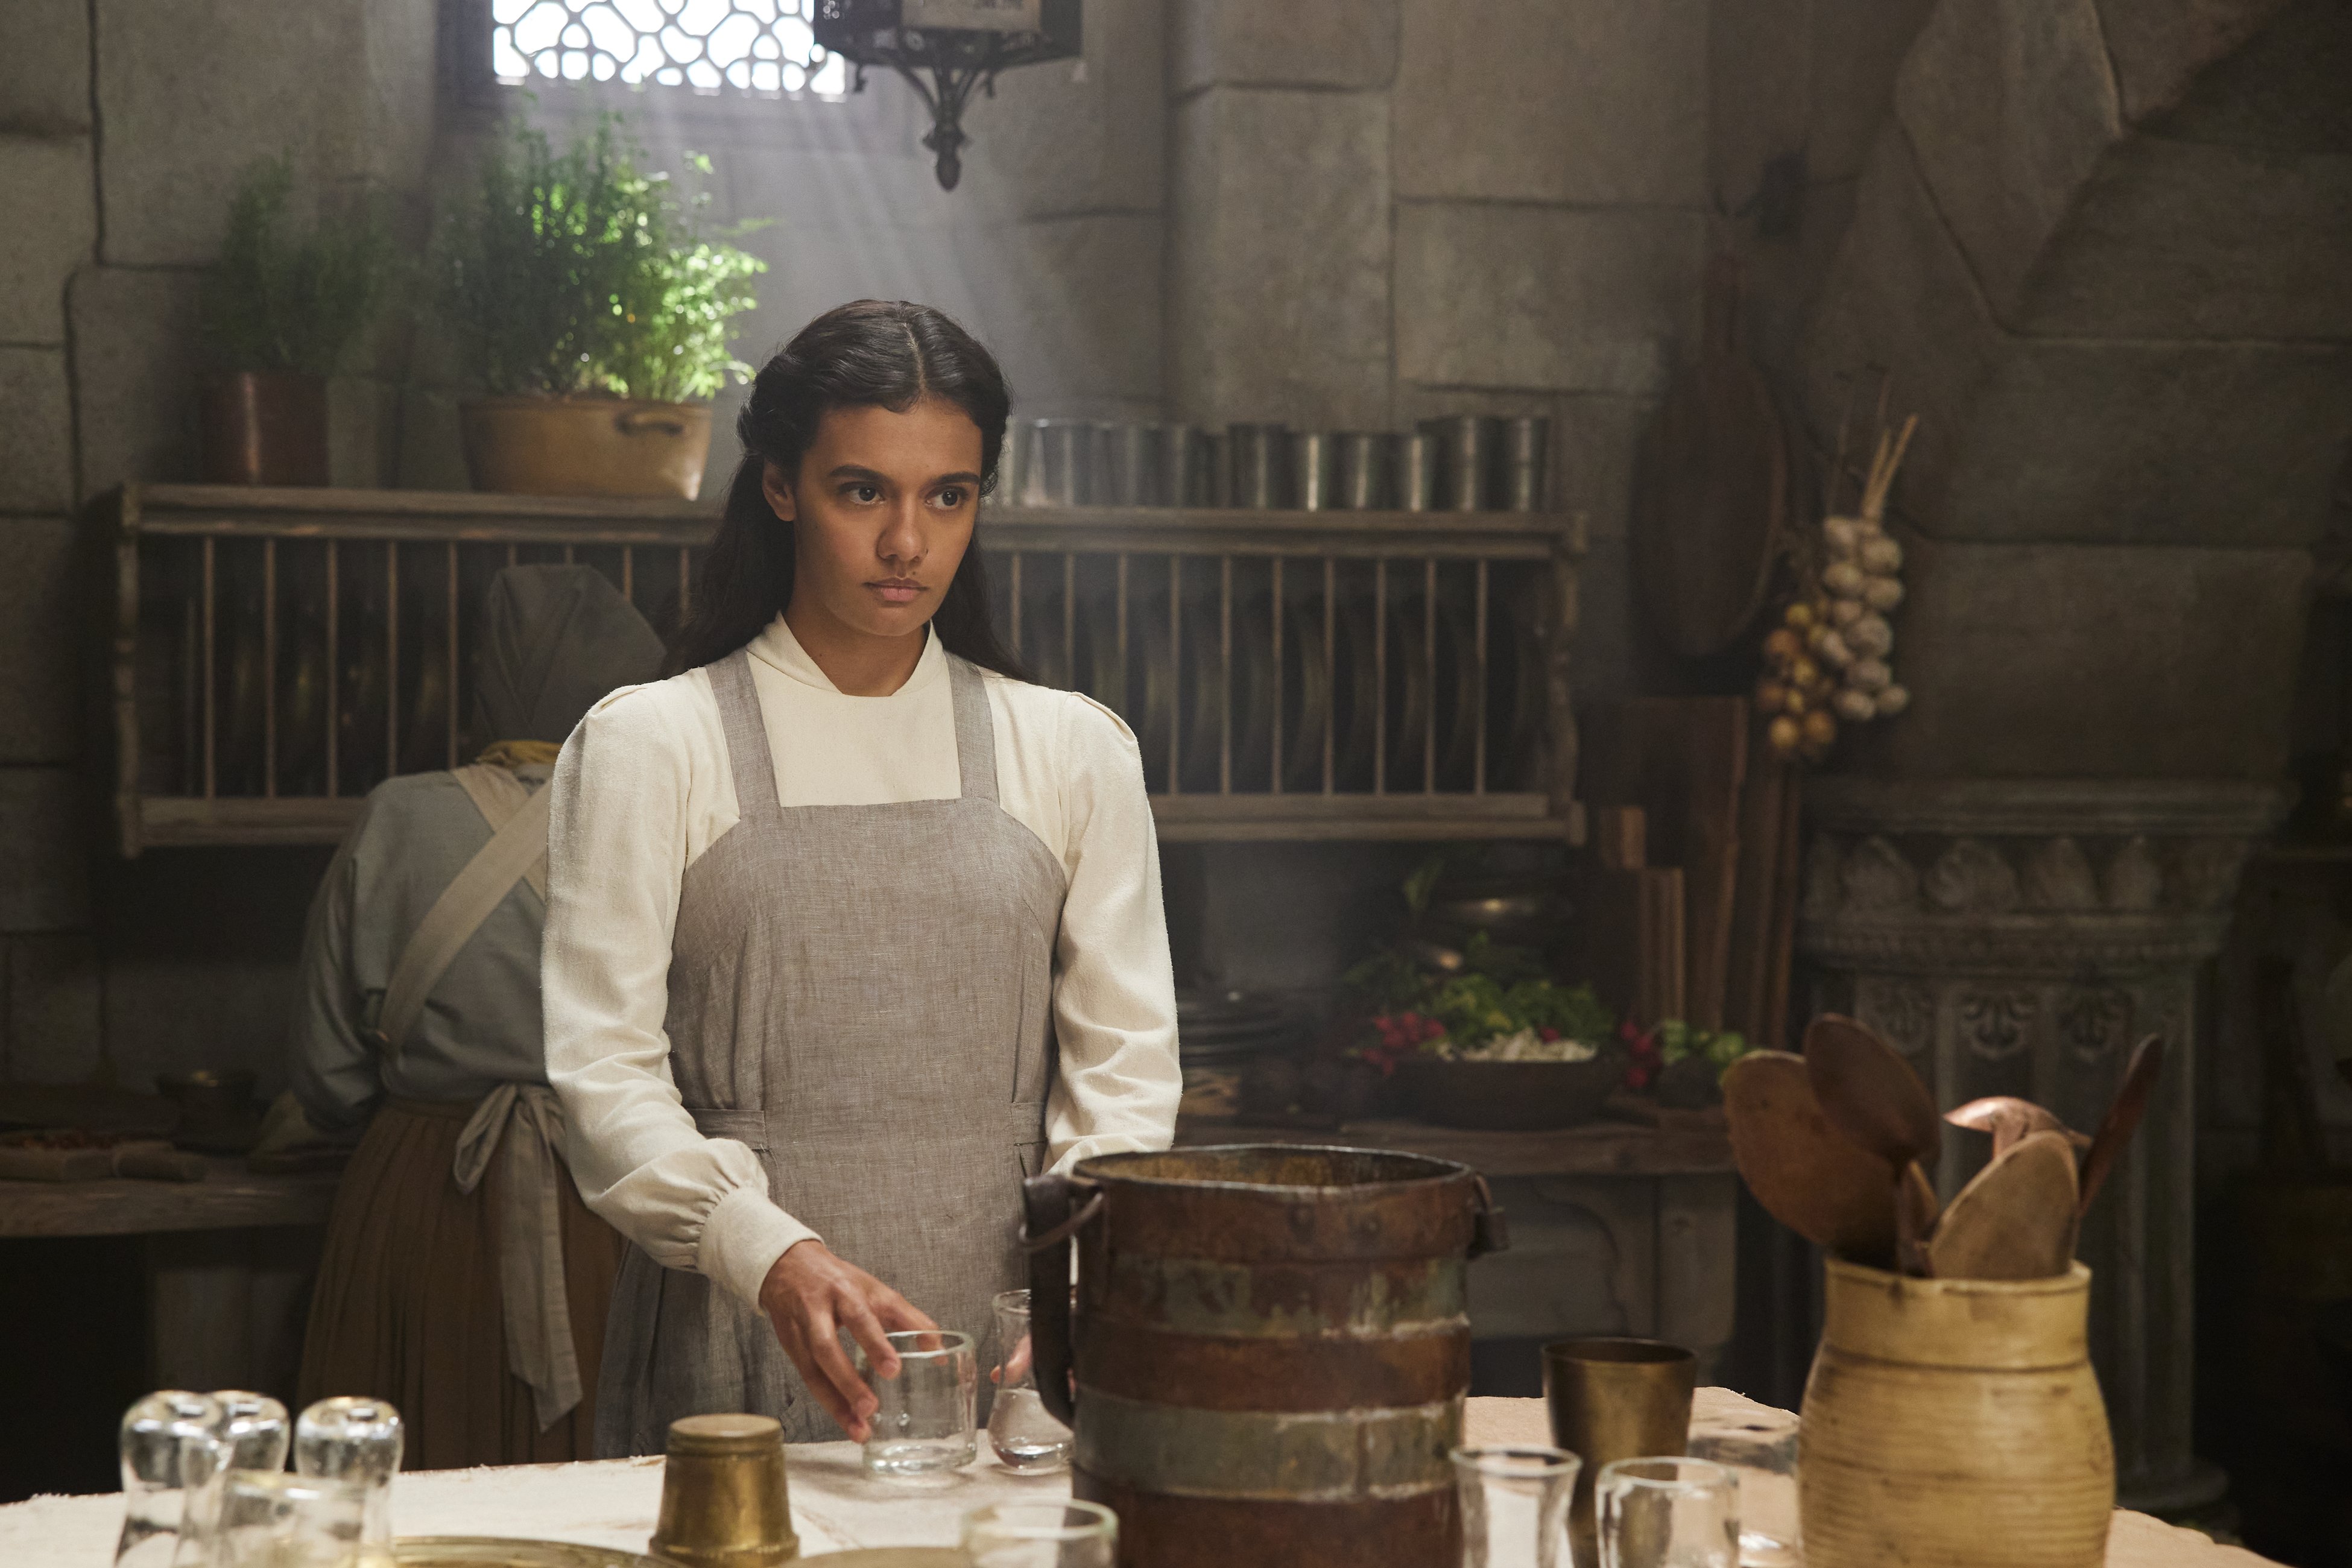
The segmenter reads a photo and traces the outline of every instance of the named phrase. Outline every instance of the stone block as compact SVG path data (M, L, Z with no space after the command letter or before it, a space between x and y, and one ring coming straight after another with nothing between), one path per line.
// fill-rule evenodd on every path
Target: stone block
M432 135L431 85L434 53L431 0L323 0L298 6L219 5L205 0L102 0L95 6L98 107L105 130L103 188L107 261L140 265L204 265L215 254L235 176L256 160L289 154L305 185L321 191L352 184L404 187L421 182Z
M1006 72L996 85L996 98L977 107L967 120L974 142L967 151L967 166L991 165L990 174L1006 184L1003 204L1023 218L1086 214L1156 212L1161 205L1165 163L1166 24L1160 0L1097 0L1086 7L1083 70L1067 61Z
M2296 0L2273 12L2246 42L2202 68L2177 104L2149 122L2148 130L2168 138L2281 153L2352 152L2352 94L2344 89L2352 78L2352 10L2333 0ZM2239 0L2217 0L2224 9L2236 8ZM2248 0L2267 8L2270 0Z
M2128 119L2136 121L2177 103L2202 69L2241 46L2283 8L2284 0L2097 0L2105 41L2120 87L2123 110ZM2306 0L2307 10L2334 5L2335 0Z
M196 329L200 275L194 271L101 268L78 274L69 295L76 345L75 390L79 430L79 491L85 496L128 479L185 481L197 474L195 409L201 374Z
M1894 132L1877 140L1854 195L1853 216L1798 351L1803 418L1818 450L1833 449L1839 425L1855 408L1870 408L1882 374L1890 377L1892 407L1919 414L1921 422L1895 493L1897 510L1932 532L1937 525L1927 499L1940 496L1979 387L2010 349L2009 338L1988 316L1965 259L1923 185L1906 137Z
M58 763L71 761L76 752L79 681L89 646L79 583L73 527L63 518L0 518L0 668L9 672L0 686L0 764Z
M89 836L88 789L75 773L64 768L0 767L0 933L75 930L88 925L89 906L87 853Z
M1391 266L1388 103L1382 95L1219 89L1207 90L1177 107L1171 132L1176 139L1168 283L1169 386L1181 416L1198 421L1283 420L1301 427L1343 428L1382 426L1390 419Z
M1988 0L1937 6L1904 62L1895 84L1896 114L1916 151L1920 170L1997 317L2010 321L2025 279L2105 150L2123 133L2120 111L2094 0Z
M1816 180L1851 179L1859 173L1871 143L1890 118L1896 72L1937 0L1812 0L1810 31L1811 127L1805 143L1810 172Z
M96 205L89 139L85 136L35 136L0 133L0 190L8 193L11 218L0 231L0 342L47 344L65 342L65 304L68 279L89 258L96 238Z
M0 132L53 136L86 132L90 129L89 42L87 0L10 0L5 50L0 50Z
M1706 233L1699 213L1664 210L1591 211L1418 202L1399 204L1396 219L1397 374L1425 384L1652 395L1662 391L1678 343L1695 343L1697 280Z
M2352 151L2293 153L2193 142L2145 133L2118 143L2101 159L2028 286L2020 310L2021 325L2036 333L2073 338L2225 339L2311 342L2352 338Z
M1706 202L1708 121L1706 0L1489 0L1469 12L1452 0L1404 0L1402 50L1396 81L1396 184L1400 196L1700 206Z
M73 505L72 424L65 353L62 349L0 347L0 512L65 511Z
M1914 694L1911 707L1900 718L1860 731L1844 765L1857 771L1914 776L2275 780L2287 763L2288 720L2311 564L2305 551L1948 543L1913 539L1907 572L1913 593L1895 618L1895 671Z
M1388 86L1398 70L1398 0L1286 0L1276 5L1258 0L1170 0L1171 85L1180 95L1219 85L1363 89Z
M1066 405L1105 399L1156 399L1160 393L1161 223L1156 215L1110 214L1001 226L965 235L961 240L976 302L973 326L993 347L1022 400Z
M1928 527L1940 538L2076 541L2116 543L2300 546L2315 542L2328 525L2331 492L2352 425L2352 344L2112 342L2022 339L1981 388Z
M7 963L7 1079L25 1084L88 1083L100 1076L104 1061L102 973L93 937L88 932L19 933L4 939Z

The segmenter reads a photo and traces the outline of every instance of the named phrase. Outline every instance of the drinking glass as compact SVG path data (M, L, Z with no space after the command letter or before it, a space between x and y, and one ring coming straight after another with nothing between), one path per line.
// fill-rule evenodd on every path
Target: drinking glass
M1718 1464L1733 1471L1738 1482L1740 1568L1797 1568L1801 1562L1797 1477L1799 1419L1796 1414L1774 1411L1745 1418L1736 1426L1694 1432L1689 1444L1689 1456Z
M215 1432L227 1447L226 1465L231 1469L273 1471L285 1469L291 1441L291 1427L286 1405L272 1397L248 1391L215 1391L211 1397L221 1405L222 1416Z
M1114 1568L1117 1542L1117 1519L1111 1510L1091 1501L1067 1501L1000 1504L973 1510L963 1517L960 1543L972 1568Z
M1603 1467L1595 1488L1601 1568L1736 1568L1738 1556L1738 1479L1732 1471L1717 1463L1681 1457L1624 1459Z
M210 1396L187 1391L161 1391L138 1401L125 1413L118 1434L126 1513L114 1560L119 1568L171 1568L173 1563L201 1563L208 1548L208 1531L217 1478L224 1467L225 1450L215 1430L220 1420L220 1407Z
M295 1468L303 1477L355 1483L363 1489L366 1501L363 1540L368 1547L389 1550L391 1542L390 1500L393 1479L401 1466L404 1427L396 1409L384 1400L343 1395L318 1402L304 1410L296 1426Z
M995 1384L988 1430L996 1456L1006 1468L1028 1473L1046 1473L1066 1468L1072 1451L1073 1433L1045 1408L1038 1392L1030 1351L1030 1291L1017 1289L993 1297L999 1361L992 1374Z
M1537 1446L1463 1447L1451 1452L1463 1526L1462 1568L1572 1568L1568 1516L1582 1462L1576 1455L1559 1448Z
M878 1377L860 1349L856 1359L858 1370L879 1401L863 1452L866 1471L879 1476L917 1477L934 1475L971 1463L976 1456L977 1365L971 1337L959 1332L934 1330L889 1332L886 1337L900 1361L900 1373L894 1378Z
M227 1473L221 1498L210 1568L349 1568L362 1561L370 1489L362 1483L276 1471L234 1470Z

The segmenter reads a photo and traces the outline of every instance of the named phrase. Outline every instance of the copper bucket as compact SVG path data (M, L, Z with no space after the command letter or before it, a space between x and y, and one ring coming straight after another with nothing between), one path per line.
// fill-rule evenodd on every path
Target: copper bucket
M1075 1430L1073 1492L1118 1514L1120 1568L1225 1568L1235 1563L1281 1563L1288 1568L1359 1568L1367 1562L1452 1563L1459 1557L1459 1525L1448 1454L1458 1443L1470 1373L1465 1264L1502 1241L1484 1182L1468 1167L1431 1158L1345 1148L1238 1145L1101 1156L1027 1184L1034 1357L1041 1399ZM1079 1248L1078 1290L1072 1298L1067 1237Z
M330 483L327 386L323 378L288 371L238 373L209 378L203 386L200 404L200 449L203 479L216 484L321 487Z
M709 405L587 396L489 397L464 405L460 412L466 454L474 486L479 490L516 494L696 499L711 441Z

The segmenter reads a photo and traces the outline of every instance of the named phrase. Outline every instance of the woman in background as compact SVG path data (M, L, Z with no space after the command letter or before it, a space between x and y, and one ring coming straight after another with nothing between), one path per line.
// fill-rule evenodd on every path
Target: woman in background
M546 1087L539 994L549 774L562 742L598 698L657 673L662 649L655 632L604 576L587 566L509 566L492 582L481 629L476 734L490 743L471 767L391 778L371 793L312 902L290 1043L292 1093L305 1127L280 1113L274 1145L365 1130L338 1191L312 1306L300 1379L301 1400L355 1394L391 1400L404 1418L406 1467L431 1469L589 1458L597 1371L620 1238L585 1209L562 1163L562 1110Z

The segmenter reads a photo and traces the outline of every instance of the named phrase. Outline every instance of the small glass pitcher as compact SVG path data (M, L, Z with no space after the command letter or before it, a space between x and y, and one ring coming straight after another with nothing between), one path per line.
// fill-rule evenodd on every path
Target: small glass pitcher
M997 1458L1006 1468L1025 1473L1049 1473L1067 1467L1073 1448L1072 1432L1044 1407L1036 1384L1030 1343L1030 1291L1017 1289L993 1297L998 1359L990 1374L994 1389L988 1430Z

